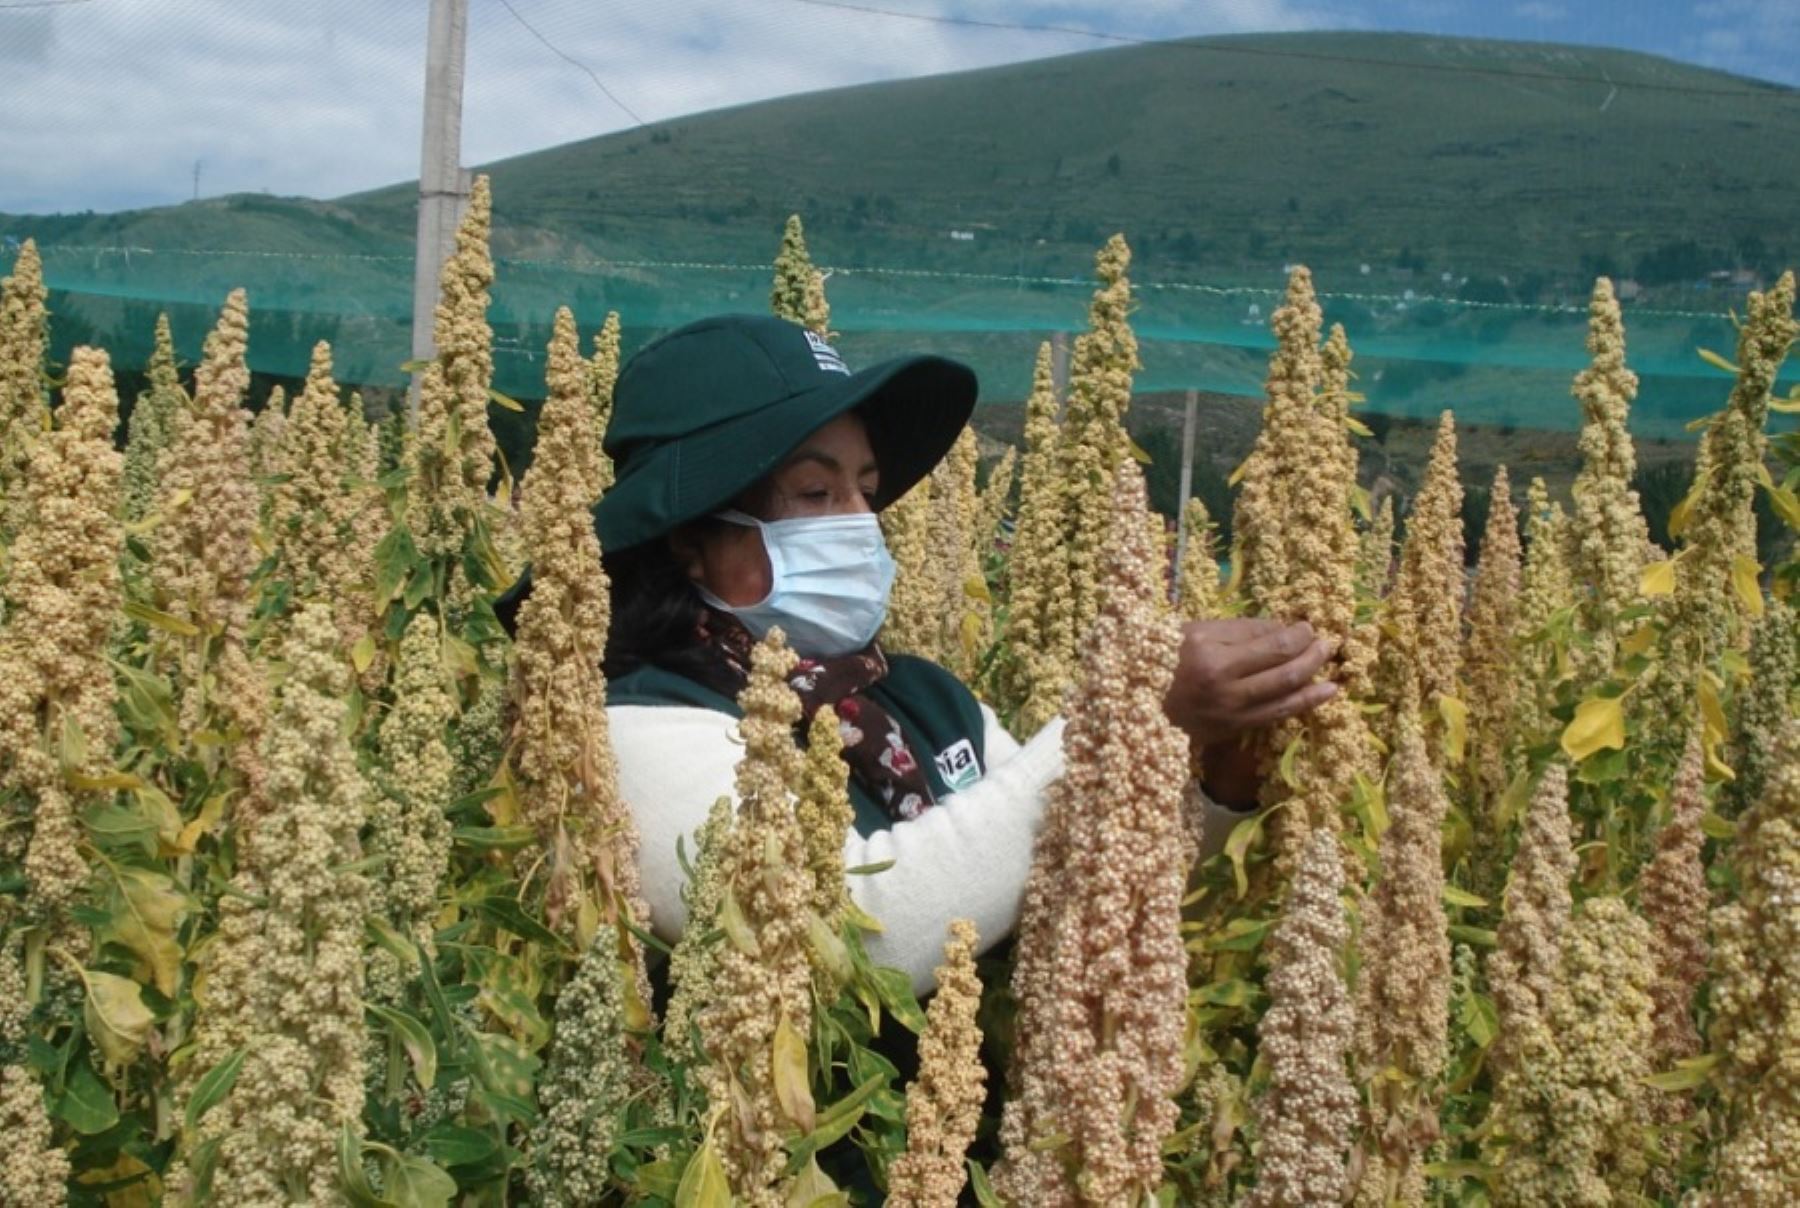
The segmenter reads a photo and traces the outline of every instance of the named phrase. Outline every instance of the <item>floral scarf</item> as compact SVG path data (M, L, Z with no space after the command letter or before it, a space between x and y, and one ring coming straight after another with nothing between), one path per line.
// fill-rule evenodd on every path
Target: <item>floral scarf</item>
M934 804L928 781L895 719L865 691L888 675L888 662L879 647L873 643L857 652L825 659L800 657L787 679L802 703L802 718L796 730L802 742L817 709L830 704L837 714L843 754L852 778L896 821L916 818ZM714 657L692 660L685 669L707 687L735 699L748 682L754 638L735 617L707 608L699 625L700 645Z

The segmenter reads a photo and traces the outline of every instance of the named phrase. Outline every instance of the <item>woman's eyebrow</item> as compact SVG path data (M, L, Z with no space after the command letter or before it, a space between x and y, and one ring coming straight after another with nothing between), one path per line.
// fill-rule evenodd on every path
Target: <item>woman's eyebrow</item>
M793 466L806 462L816 463L833 472L840 472L843 468L841 462L824 451L815 449L802 449L791 456L785 464L784 468ZM872 458L858 472L859 477L879 472L877 463Z

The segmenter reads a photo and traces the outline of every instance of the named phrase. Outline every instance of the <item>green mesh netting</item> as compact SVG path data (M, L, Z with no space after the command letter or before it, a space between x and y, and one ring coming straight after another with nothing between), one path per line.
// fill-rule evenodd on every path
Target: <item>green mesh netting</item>
M128 250L51 244L42 247L59 355L74 343L99 343L124 367L143 364L158 311L169 311L181 353L192 361L225 293L243 285L252 301L252 367L271 374L303 376L313 342L329 339L341 382L399 387L410 349L411 257L294 252ZM1358 291L1359 277L1316 274L1328 322L1343 322L1356 349L1359 384L1374 411L1424 417L1449 406L1468 421L1567 430L1580 421L1568 386L1584 363L1585 297L1543 307L1473 302L1436 296L1436 280L1396 292ZM1026 392L1036 347L1053 333L1081 331L1092 283L1084 278L958 274L893 267L829 266L828 291L840 348L855 365L922 348L967 360L980 374L984 402L1017 402ZM712 312L766 310L770 276L768 264L500 260L492 308L498 389L527 398L542 395L543 348L556 306L571 305L585 330L597 328L607 309L621 312L627 353L660 331ZM1138 390L1259 394L1270 340L1266 322L1284 283L1276 270L1266 287L1226 286L1134 274L1140 305L1133 319L1142 345ZM1720 282L1714 311L1626 307L1630 363L1643 380L1632 426L1642 436L1680 436L1686 422L1720 407L1730 383L1695 351L1703 346L1729 356L1736 341L1728 311L1741 306L1745 283ZM0 272L9 271L17 249L0 250Z

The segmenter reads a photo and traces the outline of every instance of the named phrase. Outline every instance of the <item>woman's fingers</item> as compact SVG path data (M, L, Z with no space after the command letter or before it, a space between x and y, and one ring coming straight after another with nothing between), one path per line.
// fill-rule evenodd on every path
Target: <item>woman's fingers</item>
M1298 656L1237 681L1230 692L1236 699L1227 703L1236 706L1236 711L1253 711L1295 695L1310 684L1331 655L1332 647L1327 640L1320 638L1312 641Z
M1257 729L1308 712L1332 698L1338 690L1336 685L1328 680L1309 684L1298 690L1249 710L1240 716L1239 723L1245 729Z
M1219 678L1226 682L1244 681L1260 672L1280 667L1307 654L1317 637L1309 623L1302 622L1291 625L1276 625L1271 629L1242 640L1222 643L1217 648Z

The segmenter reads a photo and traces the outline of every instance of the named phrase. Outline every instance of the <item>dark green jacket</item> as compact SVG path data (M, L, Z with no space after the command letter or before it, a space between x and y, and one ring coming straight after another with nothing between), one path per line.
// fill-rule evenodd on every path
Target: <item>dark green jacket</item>
M926 774L933 798L939 800L978 781L986 772L983 716L974 695L951 673L928 660L904 655L889 655L889 675L866 693L896 720ZM743 714L736 701L674 672L647 665L609 682L607 696L608 705L685 706L707 708L740 718ZM857 832L865 836L891 827L891 820L879 802L852 778L849 785Z

